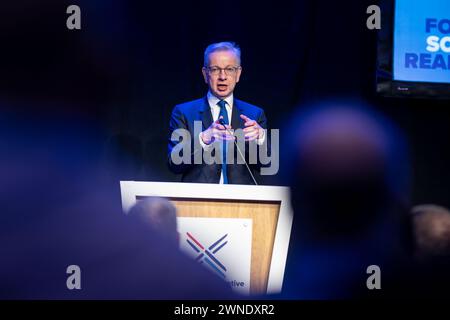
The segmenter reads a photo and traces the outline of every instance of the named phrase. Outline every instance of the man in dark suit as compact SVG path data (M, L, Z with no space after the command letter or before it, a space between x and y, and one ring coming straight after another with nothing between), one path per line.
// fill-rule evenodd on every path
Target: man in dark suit
M171 118L168 148L168 162L170 170L177 174L182 174L182 181L187 182L236 184L256 184L254 173L262 164L257 150L263 147L267 155L267 143L266 134L267 122L263 109L234 98L233 91L240 78L242 70L240 63L240 49L233 43L225 42L211 44L207 47L204 54L204 66L202 70L205 82L209 88L207 96L200 99L178 105L174 107ZM237 139L239 150L233 143L233 139ZM249 166L248 170L243 160L244 156Z

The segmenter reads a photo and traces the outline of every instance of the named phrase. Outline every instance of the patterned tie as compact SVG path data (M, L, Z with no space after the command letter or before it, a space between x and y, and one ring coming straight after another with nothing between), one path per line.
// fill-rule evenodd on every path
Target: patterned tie
M223 182L224 184L228 184L227 170L226 159L227 161L226 155L227 157L227 141L224 141L223 145L222 146L223 151L222 154L222 168ZM217 104L220 108L219 119L222 115L224 123L228 125L229 123L228 114L226 108L226 101L224 100L220 100Z

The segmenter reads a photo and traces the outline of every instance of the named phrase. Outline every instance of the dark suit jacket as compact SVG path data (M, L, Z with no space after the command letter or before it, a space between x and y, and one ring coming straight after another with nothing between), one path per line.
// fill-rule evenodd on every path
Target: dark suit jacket
M195 150L203 151L198 141L199 140L198 133L194 134L194 121L202 121L202 131L208 128L213 121L210 107L207 98L205 97L200 99L177 105L173 109L170 121L170 126L168 148L168 164L171 171L177 174L182 174L182 182L210 183L219 183L221 171L221 164L206 164L203 160L201 164L194 164L194 156ZM244 122L240 117L241 113L252 119L256 120L262 128L267 129L267 120L265 115L263 109L234 98L231 123L232 129L244 128ZM171 141L172 132L180 127L189 131L191 140L191 160L190 164L183 163L177 165L172 162L171 155L172 151L179 141ZM228 180L230 184L254 184L254 183L245 165L236 162L240 156L233 143L234 153L234 160L233 164L227 164ZM253 173L261 166L259 156L257 159L257 164L249 164ZM245 143L245 156L248 163L249 143L257 143L254 141ZM268 139L268 134L266 134L266 142ZM197 148L194 147L197 143Z

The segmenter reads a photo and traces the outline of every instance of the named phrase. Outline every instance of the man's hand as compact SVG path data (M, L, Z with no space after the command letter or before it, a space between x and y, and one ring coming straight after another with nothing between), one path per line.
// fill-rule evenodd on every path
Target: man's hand
M262 138L263 136L264 129L256 122L258 121L253 120L242 114L240 116L245 122L244 124L245 128L243 129L245 140L246 141L251 141Z
M220 118L211 124L209 128L202 132L200 136L203 142L207 145L211 144L212 143L216 140L222 141L227 140L233 140L235 139L234 135L232 135L226 130L231 130L231 126L230 125L226 125L224 126L219 123L219 119L223 119L222 115Z

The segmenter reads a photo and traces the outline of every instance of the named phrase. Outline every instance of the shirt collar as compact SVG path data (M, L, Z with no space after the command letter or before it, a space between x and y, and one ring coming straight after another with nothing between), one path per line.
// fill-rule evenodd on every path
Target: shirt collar
M208 90L207 97L208 101L211 108L216 107L217 105L217 104L221 99L218 98L209 91ZM233 106L233 93L224 99L227 103L226 107L228 108L232 108Z

